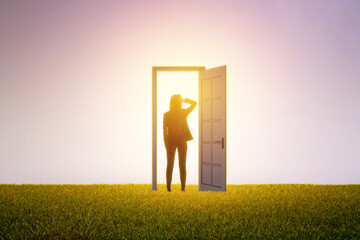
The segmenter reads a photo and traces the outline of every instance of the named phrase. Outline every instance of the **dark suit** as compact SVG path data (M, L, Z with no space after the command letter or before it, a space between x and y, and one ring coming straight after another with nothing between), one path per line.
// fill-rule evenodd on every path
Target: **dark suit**
M178 149L179 163L181 185L183 189L185 188L186 176L186 163L187 141L194 139L190 131L187 121L187 116L192 112L195 107L197 103L194 101L186 98L184 102L192 105L186 109L180 109L180 111L169 111L164 114L163 121L163 129L165 146L167 151L167 169L166 174L167 184L168 190L171 185L173 168L174 164L174 160L176 148Z

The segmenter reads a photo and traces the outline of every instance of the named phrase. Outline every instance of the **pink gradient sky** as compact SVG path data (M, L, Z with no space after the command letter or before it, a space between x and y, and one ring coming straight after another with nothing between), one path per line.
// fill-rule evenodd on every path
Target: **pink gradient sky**
M227 180L229 184L259 183L312 183L327 184L360 183L360 14L360 2L355 0L339 1L326 0L314 1L153 1L48 1L44 0L22 1L0 0L0 183L151 183L151 67L165 65L194 65L212 67L226 64L228 71L227 107L228 125Z

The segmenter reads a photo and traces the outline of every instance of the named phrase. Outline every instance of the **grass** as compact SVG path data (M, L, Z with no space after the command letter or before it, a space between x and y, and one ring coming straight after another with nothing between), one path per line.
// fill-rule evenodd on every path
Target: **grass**
M228 185L227 193L197 192L197 185L187 185L187 192L180 192L180 185L173 185L173 192L167 193L164 185L159 185L159 191L152 191L150 185L127 184L123 185L0 185L0 239L360 239L360 185L311 185L289 184L263 185Z

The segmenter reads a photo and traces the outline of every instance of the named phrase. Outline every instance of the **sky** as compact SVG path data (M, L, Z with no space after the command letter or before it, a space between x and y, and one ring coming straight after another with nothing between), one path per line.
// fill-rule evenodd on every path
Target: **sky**
M309 1L237 1L233 0L165 1L93 1L0 0L0 183L67 184L120 183L151 183L152 139L151 66L203 66L210 68L227 64L227 184L288 183L337 184L360 184L360 14L360 2L356 0L335 1L331 0ZM188 157L188 183L197 184L196 159ZM165 183L164 163L159 163L158 183ZM189 143L189 148L196 149L198 138ZM174 175L179 170L175 161Z

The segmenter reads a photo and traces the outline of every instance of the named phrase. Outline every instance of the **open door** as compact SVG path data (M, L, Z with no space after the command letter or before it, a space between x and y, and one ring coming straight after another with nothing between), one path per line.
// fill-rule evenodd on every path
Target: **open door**
M226 191L226 65L200 71L199 72L199 191Z

